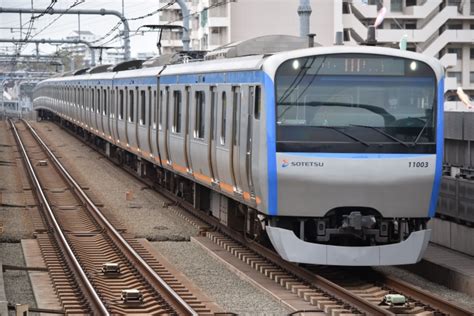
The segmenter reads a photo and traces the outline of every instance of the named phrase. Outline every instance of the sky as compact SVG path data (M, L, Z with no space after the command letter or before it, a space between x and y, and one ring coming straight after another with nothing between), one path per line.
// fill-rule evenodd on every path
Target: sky
M78 15L63 15L50 26L42 30L59 15L46 14L34 20L32 34L34 39L62 39L78 29ZM146 33L142 36L141 32L134 32L143 24L159 24L158 13L150 17L129 22L131 31L131 54L133 58L138 53L157 53L156 41L158 37L157 33ZM0 13L0 38L7 39L24 37L29 25L31 14L22 14L22 23L19 14ZM80 20L81 31L90 31L100 37L108 33L120 20L115 16L109 16L81 15ZM162 6L158 0L124 0L124 14L127 19L142 16L152 12ZM104 9L122 12L122 0L85 0L73 9ZM33 2L33 9L46 9L52 0L0 0L0 8L30 8ZM57 0L54 9L67 9L78 0ZM41 54L55 53L56 46L45 44L38 45ZM22 54L29 54L34 53L36 48L34 44L28 44L22 50ZM100 45L117 35L119 31L114 31L110 36L94 45ZM14 47L13 44L0 43L0 54L4 53L4 47ZM121 42L117 38L115 41L105 44L109 46L120 46ZM23 23L23 36L20 36L19 28ZM124 30L122 25L119 30Z

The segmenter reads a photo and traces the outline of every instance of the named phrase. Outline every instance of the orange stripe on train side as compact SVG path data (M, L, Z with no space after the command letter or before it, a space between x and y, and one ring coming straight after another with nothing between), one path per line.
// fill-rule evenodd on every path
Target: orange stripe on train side
M212 182L212 178L209 177L205 175L198 173L193 173L194 177L199 180L203 182L205 182L210 185Z
M234 193L234 187L232 185L222 182L220 182L219 185L221 189L225 191L230 193Z
M172 167L173 169L185 174L187 172L187 168L183 166L173 163L172 162Z

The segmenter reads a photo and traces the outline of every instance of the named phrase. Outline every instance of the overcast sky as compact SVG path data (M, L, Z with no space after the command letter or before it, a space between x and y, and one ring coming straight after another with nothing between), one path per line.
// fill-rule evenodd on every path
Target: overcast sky
M46 14L38 19L35 18L32 33L35 39L60 39L70 35L73 31L78 29L78 17L75 15L63 15L55 22L50 26L45 29L39 34L35 35L45 27L59 15ZM147 33L143 36L139 33L135 34L135 30L143 24L158 24L158 13L153 16L135 21L130 21L131 37L131 51L133 56L140 52L152 52L157 53L156 43L157 41L157 33ZM88 30L100 37L104 35L116 25L119 20L114 16L102 16L84 15L80 17L81 30ZM144 15L153 11L160 7L159 0L124 0L125 4L125 15L127 19ZM12 14L0 13L0 38L17 39L24 36L20 36L19 28L21 24L19 14ZM122 0L86 0L73 9L105 9L122 11ZM0 0L0 7L5 8L31 8L32 1L34 9L45 9L51 2L51 0ZM58 0L54 7L56 9L67 9L76 1L72 0ZM55 46L44 44L39 45L40 53L52 53L56 50ZM25 34L28 27L31 15L29 14L22 14L22 22ZM35 52L35 45L31 44L22 49L22 54L28 54ZM7 47L13 47L13 44L0 43L0 53L3 53L3 48ZM119 33L116 30L112 35L108 37L103 41L94 45L102 44ZM122 43L117 39L106 46L118 46ZM120 26L120 30L123 30L123 26ZM15 28L12 33L11 28Z

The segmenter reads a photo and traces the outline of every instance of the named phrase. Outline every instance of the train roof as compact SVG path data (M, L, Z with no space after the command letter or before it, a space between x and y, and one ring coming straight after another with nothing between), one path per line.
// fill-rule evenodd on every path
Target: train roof
M272 78L279 65L286 60L306 56L332 54L355 53L382 55L408 58L427 63L435 72L439 81L444 74L444 68L440 62L436 59L422 54L390 48L369 46L331 46L329 47L316 47L280 52L269 55L254 55L241 57L210 60L168 65L156 67L150 67L114 72L86 73L74 76L52 78L42 82L80 82L83 80L104 80L148 77L174 75L226 72L259 70L263 68Z

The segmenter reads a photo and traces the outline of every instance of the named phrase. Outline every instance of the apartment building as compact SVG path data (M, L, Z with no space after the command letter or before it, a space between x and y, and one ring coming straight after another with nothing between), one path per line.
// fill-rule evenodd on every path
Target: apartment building
M299 35L299 19L297 12L300 0L236 0L232 2L228 0L188 0L187 5L190 12L190 28L191 48L198 50L211 50L231 42L240 41L260 36L273 34L294 35ZM334 41L334 32L336 21L333 17L338 11L340 20L342 17L342 0L319 0L312 1L313 11L311 18L311 28L317 35L316 41L330 46ZM164 31L161 44L163 53L175 52L182 49L181 35L183 31ZM160 24L172 24L182 26L182 14L179 5L175 3L160 13ZM165 6L170 0L160 0L160 6Z
M345 45L356 45L367 38L367 26L374 23L379 11L383 6L387 10L384 21L377 31L377 39L380 46L397 47L404 36L408 41L407 49L439 58L448 69L445 87L446 91L454 91L461 86L474 100L474 0L311 0L312 9L310 31L316 34L316 41L324 45L334 45L336 32L342 32ZM231 3L227 0L189 0L187 5L191 13L191 49L211 50L228 43L243 40L262 35L275 34L299 35L299 18L297 14L299 0L237 0ZM163 47L165 53L181 49L181 31L164 36ZM161 13L161 24L175 20L174 24L182 25L180 7L176 4ZM160 0L163 6L169 0ZM228 4L217 5L223 2Z
M456 102L457 98L454 92L460 86L474 100L474 1L457 0L353 0L343 2L343 10L342 27L344 34L344 40L348 43L355 44L366 38L367 26L372 24L382 6L386 8L387 12L383 24L377 29L377 39L380 45L397 47L402 37L406 37L408 42L407 49L439 58L448 70L445 85L448 101L454 102L446 102L446 110L465 109L463 105Z

